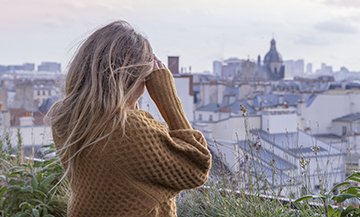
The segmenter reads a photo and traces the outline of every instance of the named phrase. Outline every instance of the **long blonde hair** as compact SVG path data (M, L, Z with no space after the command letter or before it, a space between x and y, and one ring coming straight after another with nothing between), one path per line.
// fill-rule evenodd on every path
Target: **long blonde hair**
M115 129L120 126L124 134L127 114L129 107L128 103L137 88L151 72L153 67L153 58L152 49L147 39L138 33L125 21L115 21L95 31L79 48L70 65L69 70L66 76L64 88L64 98L55 103L50 110L47 116L47 121L50 123L55 134L64 141L58 151L59 156L63 163L66 162L67 168L65 175L70 172L70 177L74 177L74 172L77 158L85 148L89 147L100 141L106 140Z

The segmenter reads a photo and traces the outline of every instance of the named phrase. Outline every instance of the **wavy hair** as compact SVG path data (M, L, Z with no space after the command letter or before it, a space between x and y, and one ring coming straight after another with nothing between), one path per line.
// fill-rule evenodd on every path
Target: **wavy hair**
M60 149L57 150L61 161L67 165L64 177L69 173L70 177L74 177L75 173L76 160L83 150L95 144L100 141L106 140L116 128L120 126L125 136L125 125L127 117L127 112L130 108L128 103L138 87L152 71L153 67L153 56L152 49L148 41L145 37L138 33L126 21L115 21L99 29L89 36L79 48L76 54L71 62L65 79L64 90L64 98L55 103L51 108L46 119L52 127L53 132L59 137L63 139Z

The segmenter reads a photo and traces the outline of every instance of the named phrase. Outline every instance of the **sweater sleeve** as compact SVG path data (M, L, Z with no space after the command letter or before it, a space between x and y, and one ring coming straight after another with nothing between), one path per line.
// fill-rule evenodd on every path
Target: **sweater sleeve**
M173 77L171 73L168 69L158 69L151 73L149 77L146 82L146 86L150 96L157 106L161 114L169 127L170 131L177 129L191 129L191 126L187 119L180 100L177 95Z
M144 111L134 111L137 115L129 115L126 132L126 136L118 146L122 147L121 149L115 148L109 153L110 158L115 164L119 171L127 175L130 180L137 186L161 202L165 201L179 193L181 190L194 188L202 185L207 181L209 172L211 165L211 155L207 147L207 143L200 131L189 129L184 129L174 130L169 132L164 124L150 117L151 115ZM114 143L110 140L109 145Z
M207 143L201 132L193 129L187 119L182 107L181 102L177 95L173 78L169 70L165 69L160 69L153 72L146 82L146 86L151 97L156 104L161 114L168 125L169 131L163 123L154 119L148 112L140 110L135 110L129 111L125 132L126 136L120 138L116 136L112 138L108 145L113 147L107 147L109 159L121 174L125 175L135 186L161 203L173 197L182 190L194 188L202 185L207 181L209 172L211 165L211 155L207 147Z

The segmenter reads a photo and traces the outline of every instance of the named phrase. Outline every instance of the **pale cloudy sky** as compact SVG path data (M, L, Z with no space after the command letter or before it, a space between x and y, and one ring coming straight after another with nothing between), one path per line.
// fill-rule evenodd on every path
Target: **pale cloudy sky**
M321 63L332 65L335 72L343 65L352 71L360 71L360 0L0 0L0 65L19 64L30 62L39 64L43 61L50 61L61 62L64 69L72 56L75 49L83 39L96 29L114 20L123 19L129 22L148 37L156 54L166 63L168 54L180 56L180 66L185 67L192 66L192 72L212 71L212 61L232 57L256 59L260 53L262 59L269 49L273 33L277 44L277 49L282 55L284 60L291 59L305 59L305 64L309 62L313 63L313 69L320 68Z

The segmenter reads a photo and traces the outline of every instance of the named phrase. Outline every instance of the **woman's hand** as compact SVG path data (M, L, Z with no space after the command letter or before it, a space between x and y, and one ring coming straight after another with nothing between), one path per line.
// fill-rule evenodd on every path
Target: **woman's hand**
M162 63L162 61L157 58L155 54L154 55L154 62L153 71L157 70L158 69L166 69L166 67L164 63Z

